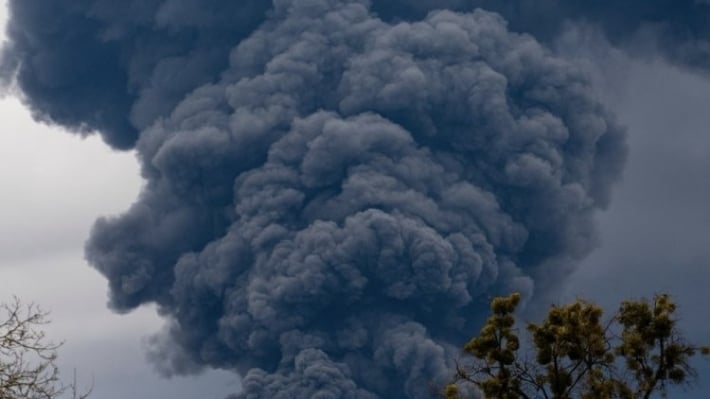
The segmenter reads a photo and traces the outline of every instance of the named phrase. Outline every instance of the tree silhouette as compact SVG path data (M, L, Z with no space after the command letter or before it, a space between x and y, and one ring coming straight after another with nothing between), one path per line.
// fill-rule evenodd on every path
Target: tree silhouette
M0 304L0 399L54 399L65 393L70 394L73 399L83 399L88 397L89 392L81 394L76 390L76 381L68 385L62 383L59 377L59 370L56 364L59 349L62 344L53 342L48 340L42 327L49 323L48 314L35 304L22 305L24 304L15 296L12 301Z
M443 396L447 399L465 398L464 390L472 388L488 399L650 399L655 392L665 396L668 386L690 383L697 375L689 360L698 354L710 354L710 347L688 343L678 328L674 313L677 307L667 294L658 294L651 300L628 300L623 302L616 313L604 322L602 308L580 299L566 305L551 306L543 322L526 324L530 344L528 350L522 350L515 315L521 295L514 293L507 297L496 297L491 304L492 315L487 319L478 336L474 337L464 346L461 358L458 362L455 379L444 389Z

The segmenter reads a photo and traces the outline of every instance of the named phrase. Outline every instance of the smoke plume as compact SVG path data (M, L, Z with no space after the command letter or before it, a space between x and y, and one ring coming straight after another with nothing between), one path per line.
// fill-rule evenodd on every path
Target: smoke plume
M386 19L399 20L419 19L434 9L447 8L460 11L471 10L478 7L500 13L508 20L514 30L531 33L544 42L552 42L560 33L571 25L584 24L600 30L610 42L634 54L649 57L660 56L674 64L704 73L710 69L710 0L626 0L622 1L608 0L514 0L510 1L490 0L374 0L374 7Z
M165 0L117 2L106 0L11 0L10 44L6 47L4 65L39 118L86 132L96 128L112 146L136 149L146 184L138 200L120 217L99 219L86 246L87 259L109 280L112 308L124 312L146 303L156 303L168 321L165 332L156 338L151 355L166 373L188 373L204 367L231 368L244 377L240 398L429 398L428 386L446 379L456 348L475 330L488 295L517 289L529 298L558 284L594 246L593 213L608 203L611 184L619 177L625 155L624 132L596 99L586 76L571 64L555 57L529 35L511 32L500 15L478 10L472 12L434 11L418 19L377 2L375 12L366 0L319 0L229 1Z
M167 116L186 95L204 84L212 83L230 66L227 55L232 48L247 36L268 17L273 4L267 0L123 0L8 0L10 9L8 32L9 41L3 49L0 77L7 85L12 79L16 82L37 119L62 125L83 134L99 131L106 142L115 147L124 149L133 147L141 131L149 127L158 118ZM389 23L421 20L431 11L444 8L460 12L482 8L499 13L509 22L513 31L530 33L543 43L550 43L570 24L589 24L605 33L610 42L635 52L660 54L673 63L701 71L710 69L710 2L706 0L509 0L372 0L372 11Z

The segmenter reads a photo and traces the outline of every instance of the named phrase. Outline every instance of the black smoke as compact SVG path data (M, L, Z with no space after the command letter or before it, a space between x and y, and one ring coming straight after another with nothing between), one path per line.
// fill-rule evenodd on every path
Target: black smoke
M117 148L129 148L133 146L140 130L146 128L158 117L168 114L185 95L196 87L212 81L228 64L226 55L232 46L257 26L270 6L269 2L260 0L223 1L219 0L10 0L7 33L10 40L4 49L0 71L5 81L14 79L38 120L59 124L85 134L98 130L107 143Z
M417 20L433 10L444 8L460 11L466 11L481 8L497 12L505 17L515 31L531 33L543 42L553 42L557 36L572 25L584 24L600 30L610 42L636 55L647 57L661 56L672 63L706 74L710 67L710 1L706 0L517 0L510 1L492 0L374 0L374 7L383 17L393 20Z
M446 379L455 350L474 329L489 294L517 290L530 298L561 282L595 244L593 213L608 204L610 186L619 177L626 151L623 131L597 100L586 76L573 65L552 55L531 36L509 32L503 17L480 10L469 13L437 11L409 23L372 10L366 0L276 0L268 11L261 2L177 1L130 2L22 0L11 2L12 21L5 65L16 72L17 84L40 118L86 131L98 128L113 145L136 147L146 185L137 201L123 216L98 220L86 247L87 260L109 279L112 308L126 312L144 303L155 302L169 322L164 334L156 338L152 356L167 373L188 373L206 366L232 369L244 376L242 398L428 398L428 386Z
M7 32L10 39L3 50L0 78L7 84L14 79L37 119L62 125L84 134L98 130L109 144L117 148L132 148L141 132L158 118L168 116L177 103L195 88L216 81L228 65L227 53L266 19L272 6L268 0L127 0L118 2L111 0L9 0L11 18ZM659 54L674 63L700 71L710 69L710 3L706 0L505 0L373 0L373 12L388 22L420 20L433 10L446 9L469 12L479 7L502 14L514 31L531 33L540 41L550 43L570 24L588 24L601 30L612 43L642 55Z

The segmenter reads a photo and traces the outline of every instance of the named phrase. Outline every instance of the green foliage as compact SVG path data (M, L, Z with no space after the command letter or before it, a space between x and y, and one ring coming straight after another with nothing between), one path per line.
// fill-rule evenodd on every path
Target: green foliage
M520 388L520 382L514 375L511 368L516 359L515 355L519 348L519 341L513 330L515 320L513 313L520 300L520 295L515 293L506 298L495 298L491 304L492 315L485 324L479 336L472 339L465 345L464 350L476 358L481 359L484 365L483 370L490 377L481 381L479 386L486 396L508 399L516 398Z
M507 297L495 298L491 304L492 315L487 319L479 334L471 339L464 347L454 380L444 388L442 396L447 399L461 399L461 386L472 385L488 399L530 399L534 398L557 399L650 399L654 393L666 394L667 386L689 383L695 376L695 371L688 362L697 354L710 355L710 346L698 346L687 343L678 329L674 313L677 307L667 294L656 295L652 300L634 300L624 301L617 312L605 322L602 308L581 299L569 304L551 307L541 323L527 323L530 345L529 351L522 351L514 314L521 297L515 293Z

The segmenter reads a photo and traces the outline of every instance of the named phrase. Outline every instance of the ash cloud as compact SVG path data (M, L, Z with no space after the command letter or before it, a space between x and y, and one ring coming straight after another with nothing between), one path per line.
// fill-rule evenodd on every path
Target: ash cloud
M216 83L228 64L225 54L266 20L273 7L270 0L227 1L223 0L130 0L119 2L108 0L9 0L10 18L7 34L10 40L3 49L0 77L5 86L15 82L38 120L62 125L84 135L98 131L110 146L122 149L133 148L140 133L159 118L168 116L179 102L196 88L209 83ZM420 20L430 12L443 9L466 13L481 8L501 14L515 32L527 32L549 45L571 24L588 24L603 31L611 43L643 56L661 55L675 64L704 72L710 67L710 2L703 0L634 0L630 1L540 0L372 0L372 11L385 20L391 22Z
M660 56L677 65L706 74L710 66L710 2L706 0L628 0L624 1L602 0L595 1L577 0L522 0L508 1L486 0L374 0L374 7L386 20L419 19L433 10L444 8L460 11L467 11L479 8L497 12L504 16L514 30L531 33L544 42L552 42L569 26L578 24L589 25L603 32L609 41L635 55L646 57Z
M532 298L559 284L595 245L594 212L608 203L611 184L619 177L626 153L624 132L596 99L587 77L577 67L554 56L529 35L509 32L503 17L487 12L437 11L411 23L379 19L366 0L275 0L269 12L255 2L210 2L174 1L134 2L125 16L91 29L75 31L64 17L46 29L23 23L23 12L40 12L37 1L11 2L15 19L8 63L31 47L17 37L67 39L51 63L19 64L18 84L43 119L84 129L97 128L116 146L135 145L147 186L125 215L98 220L86 247L87 258L109 281L112 308L123 312L153 301L169 321L151 355L169 375L213 367L232 369L245 377L239 398L429 398L428 387L448 377L451 360L460 344L475 329L488 295L515 289ZM99 86L78 84L68 70L45 72L71 50L90 57L98 49L112 53L111 68L95 67ZM109 3L85 1L57 6L56 14L95 19L117 13ZM70 97L89 89L94 95L66 101L44 95L45 84ZM112 124L106 109L125 124ZM78 49L72 40L87 41Z
M60 124L83 134L99 131L106 142L117 148L129 148L133 146L140 130L146 128L158 117L168 114L185 95L196 87L214 80L227 65L226 54L233 45L253 30L263 18L270 4L261 0L244 0L236 2L217 0L132 0L118 2L111 0L9 0L8 42L3 49L0 73L6 85L14 79L37 120Z

